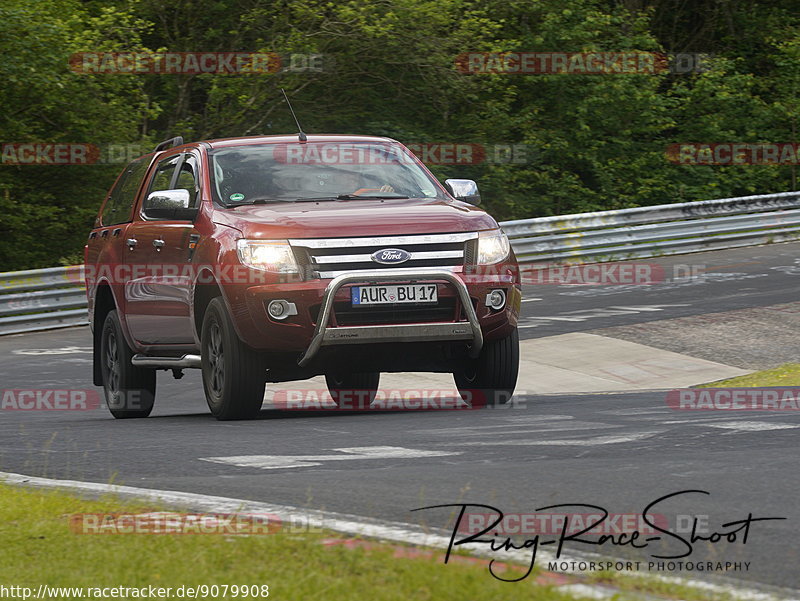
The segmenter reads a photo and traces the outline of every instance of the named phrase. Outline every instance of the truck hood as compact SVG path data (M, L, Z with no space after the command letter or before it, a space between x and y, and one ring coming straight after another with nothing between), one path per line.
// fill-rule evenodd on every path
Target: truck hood
M498 227L496 221L481 209L467 203L437 199L366 199L357 200L314 202L282 202L263 205L250 205L226 209L215 209L213 218L214 222L240 230L246 238L265 239L314 238L369 236L460 232L484 230Z

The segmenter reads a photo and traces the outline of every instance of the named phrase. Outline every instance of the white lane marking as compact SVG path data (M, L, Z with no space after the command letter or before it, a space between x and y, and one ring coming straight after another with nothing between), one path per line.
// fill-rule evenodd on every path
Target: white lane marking
M796 275L800 274L800 265L795 264L791 266L777 266L771 267L768 269L782 272L788 275Z
M544 434L552 432L562 432L583 431L614 428L620 428L624 426L620 425L614 425L601 423L597 424L570 422L565 422L561 424L541 424L537 427L530 427L526 429L510 429L499 432L490 432L486 433L490 437L511 435L512 434L527 434L531 435L540 434ZM442 437L451 436L461 437L465 436L476 437L480 436L482 433L480 428L465 428L454 431L442 431L438 432L416 431L420 433L437 435ZM460 444L460 442L443 442L440 444Z
M499 434L503 436L513 434L531 434L567 431L592 430L624 427L621 425L597 424L591 425L581 425L570 423L562 426L546 427L539 429L504 430ZM479 431L475 431L474 433L479 433Z
M676 277L672 280L650 284L626 284L611 286L598 286L575 290L559 291L558 295L573 296L603 296L626 293L632 291L640 291L661 293L666 290L709 283L723 282L766 277L768 273L750 274L742 272L707 272L693 276Z
M628 416L645 415L651 414L674 413L674 410L667 408L637 408L633 409L608 410L601 412L610 415Z
M523 303L528 302L541 301L544 299L537 297L529 297L531 298L526 298L522 299L522 301Z
M618 444L646 439L664 432L658 429L657 431L645 432L627 435L610 436L602 436L586 439L525 440L489 441L468 441L460 443L465 446L500 446L504 445L509 446L595 446L609 444Z
M553 321L582 322L591 319L614 316L634 314L644 312L653 312L662 311L666 308L675 307L682 307L691 306L688 304L658 304L656 305L618 306L575 311L562 313L554 316L535 316L524 318L524 324L517 327L522 328L532 328L541 326Z
M45 349L23 349L11 350L12 354L25 355L57 355L83 353L92 353L93 351L92 347L85 347L72 346L68 347Z
M730 421L728 422L705 423L705 426L742 431L751 432L800 428L800 425L771 423L754 421Z
M87 492L95 494L110 494L118 497L163 504L215 514L257 513L264 514L278 514L284 523L301 525L309 528L323 528L353 536L367 537L386 541L445 550L451 545L451 534L441 535L431 534L432 529L417 527L406 523L372 519L352 515L303 509L297 507L256 502L247 500L175 491L168 491L98 483L42 478L13 473L0 472L0 481L9 484ZM745 586L743 581L727 585L673 576L654 575L650 573L633 571L626 574L726 595L741 601L798 601L797 597L790 599ZM609 559L596 554L582 552L569 554L563 551L558 561L569 565L572 561ZM501 560L516 562L526 566L530 564L530 553L523 549L504 553ZM485 546L461 545L461 549L473 555L493 559L498 556L487 551ZM537 552L537 565L543 566L556 559L553 553L539 548ZM562 573L580 573L566 568ZM786 591L794 595L795 591Z
M635 312L651 312L662 311L664 307L676 307L689 306L689 304L665 304L661 305L648 305L626 306L613 306L608 309L612 309Z
M718 417L708 418L696 418L693 416L688 416L683 419L660 421L659 424L666 425L706 425L710 422L717 422L719 418Z
M414 431L419 433L434 434L460 433L476 431L483 431L489 429L503 429L513 427L528 426L542 426L551 423L559 423L563 422L574 423L567 420L575 420L574 416L556 414L549 416L532 416L509 419L507 418L500 418L493 421L501 421L502 423L491 425L478 424L473 426L466 426L446 428L421 428Z
M610 600L618 597L619 591L612 588L607 589L600 586L581 584L570 584L558 586L556 590L560 593L562 593L582 599L587 599Z
M699 412L690 412L673 420L666 420L659 423L665 424L699 424L706 425L706 423L729 424L735 424L746 423L745 421L729 420L721 420L722 415L719 414L725 411L714 412L709 410L708 417L700 417L690 414ZM766 415L762 414L757 417L764 420L769 419L774 419L779 420L787 416L786 414L776 410L772 415ZM730 412L724 417L732 417ZM800 427L800 424L792 426L793 427ZM670 412L676 413L675 409Z
M371 459L405 459L459 455L462 452L422 450L388 446L377 446L373 447L357 447L329 449L343 454L339 455L261 455L199 458L208 462L263 469L284 469L322 465L322 462Z

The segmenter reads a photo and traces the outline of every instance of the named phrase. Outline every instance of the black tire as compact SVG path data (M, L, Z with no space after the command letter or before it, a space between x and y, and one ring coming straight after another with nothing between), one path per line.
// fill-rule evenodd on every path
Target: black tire
M127 343L123 335L117 311L112 309L107 315L102 328L100 342L101 373L106 403L112 415L118 419L147 417L151 412L154 404L156 388L156 373L154 369L136 367L130 362L134 354Z
M485 406L493 406L507 403L513 395L517 382L519 367L519 342L517 328L506 338L485 343L478 358L466 360L461 368L453 373L456 386L462 398L474 407Z
M266 381L266 366L261 355L241 341L238 336L222 299L218 297L210 302L204 315L201 336L201 349L203 385L207 402L212 414L219 420L251 419L258 414L262 406Z
M364 372L362 373L338 374L326 374L326 383L333 399L339 408L346 409L366 409L375 399L380 384L380 372Z

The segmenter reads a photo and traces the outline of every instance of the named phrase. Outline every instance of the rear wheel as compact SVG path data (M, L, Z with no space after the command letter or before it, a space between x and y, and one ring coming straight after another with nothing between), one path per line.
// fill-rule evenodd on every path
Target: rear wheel
M131 362L134 353L127 343L123 335L117 311L112 309L106 316L101 334L101 371L106 403L112 415L118 419L147 417L151 413L154 403L156 387L156 373L154 369L136 367Z
M462 398L473 406L492 406L506 403L511 399L517 382L519 366L519 342L518 333L515 328L511 335L505 338L484 344L479 357L475 359L467 359L454 374L455 383Z
M255 417L259 412L263 402L266 379L266 367L260 354L245 344L239 339L222 299L217 297L209 303L204 316L201 337L202 374L206 399L212 414L219 420L248 419Z
M330 393L337 406L344 409L366 409L375 400L380 380L380 372L364 372L362 373L336 374L326 374L326 382Z

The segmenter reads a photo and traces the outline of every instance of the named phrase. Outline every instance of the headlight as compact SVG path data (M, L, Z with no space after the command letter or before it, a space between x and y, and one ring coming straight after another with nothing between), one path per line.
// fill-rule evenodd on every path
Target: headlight
M239 239L237 243L237 251L241 263L254 269L279 273L295 273L299 272L291 247L286 240L253 240Z
M498 229L497 230L483 231L479 233L477 260L477 265L491 265L502 261L508 257L510 249L510 244L508 238L502 230Z

